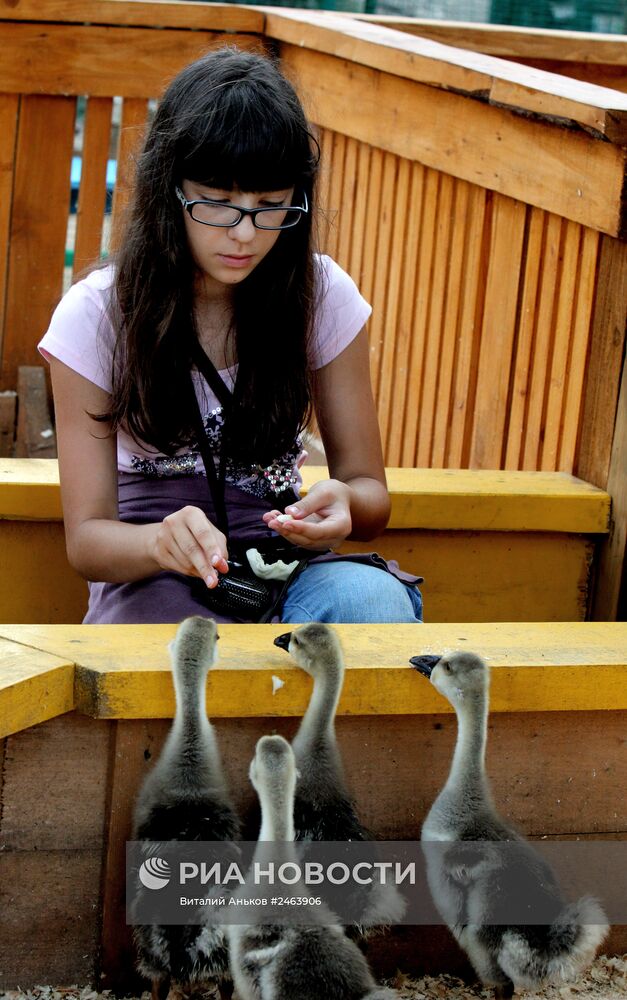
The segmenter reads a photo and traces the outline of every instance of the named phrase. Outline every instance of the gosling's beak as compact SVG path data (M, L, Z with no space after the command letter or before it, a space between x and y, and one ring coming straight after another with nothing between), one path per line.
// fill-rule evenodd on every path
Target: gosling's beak
M288 649L292 634L291 632L287 632L278 636L274 639L274 644L279 647L287 651Z
M429 679L430 679L433 669L440 660L442 656L434 655L423 655L411 657L409 661L415 669Z

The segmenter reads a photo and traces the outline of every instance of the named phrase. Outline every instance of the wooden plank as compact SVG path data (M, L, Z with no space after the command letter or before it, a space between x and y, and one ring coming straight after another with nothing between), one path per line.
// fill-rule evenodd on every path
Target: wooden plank
M546 214L535 208L530 211L523 253L522 276L523 286L514 364L504 465L506 469L517 469L521 467L525 436L526 420L529 403L529 384L537 319L537 302L541 268Z
M126 222L126 213L130 200L134 182L136 162L143 142L148 107L146 98L125 98L123 102L116 158L118 165L113 199L111 229L111 247L114 251L121 241Z
M627 40L624 35L534 28L458 21L446 21L389 15L368 15L352 14L355 18L440 41L446 44L507 58L514 57L526 60L529 58L624 66L627 60Z
M122 27L13 23L0 21L0 49L3 53L3 63L0 75L0 89L5 93L21 93L63 95L87 94L99 97L125 96L132 97L159 96L168 80L186 65L201 56L209 49L226 43L224 34L208 31L149 30ZM242 48L259 50L263 46L255 36L235 33L228 36L228 43ZM32 57L33 51L37 51L37 60Z
M442 529L509 531L559 531L589 534L606 533L608 529L610 498L606 492L570 475L560 473L447 469L387 468L387 478L393 506L389 527L394 528L416 527ZM4 519L53 521L62 519L57 461L4 459L0 463L0 510ZM303 470L304 491L326 471L305 466Z
M359 143L356 172L356 196L354 208L352 235L348 270L359 285L361 278L364 246L368 231L371 227L368 199L371 151L371 147L364 143Z
M592 319L591 338L584 393L581 423L581 437L575 469L576 474L605 489L608 480L617 404L627 328L627 243L601 237L599 252L598 274Z
M43 366L19 366L17 384L18 402L18 410L17 431L15 445L15 457L20 458L56 458L56 436L52 425L47 396L46 374Z
M356 207L355 202L361 200L357 193L357 168L358 144L355 140L348 138L345 143L343 168L342 173L342 187L340 199L339 227L337 257L337 261L344 269L348 270L352 242L354 237L354 215Z
M627 619L627 364L623 365L622 382L617 409L615 429L607 486L612 498L612 508L610 534L601 549L592 616L597 620Z
M456 530L398 530L388 532L367 543L347 542L341 551L377 551L387 559L396 560L405 571L426 577L422 589L425 621L430 623L463 622L582 622L586 620L593 585L592 570L594 545L591 540L563 533L544 532L536 534L484 531L480 533ZM547 578L547 566L551 567L550 582Z
M541 444L544 433L546 390L546 380L550 365L560 273L563 219L551 214L546 221L540 278L540 287L536 305L536 321L532 368L529 383L524 445L521 467L526 470L538 470L541 460Z
M7 851L61 851L100 850L105 819L106 787L110 723L91 719L72 713L26 729L7 738L4 768L4 806L2 814L2 841ZM71 788L71 811L67 806Z
M71 710L74 706L74 667L72 661L29 648L0 638L0 738L12 734Z
M574 305L579 275L581 227L571 222L564 225L560 280L557 298L550 370L547 374L546 410L545 414L540 467L548 471L557 468L560 444L563 431L563 405L567 382L570 375L569 366Z
M624 226L623 187L626 151L581 134L517 116L508 111L325 54L283 44L280 55L289 71L294 73L302 90L310 94L318 125L340 131L388 151L553 212L603 232L617 235ZM348 102L346 80L351 79L351 91L360 94L360 102ZM387 117L385 130L381 128L381 108L395 108L395 114Z
M627 135L627 97L617 92L461 48L456 48L422 37L417 37L344 17L310 12L269 9L266 21L266 35L281 42L326 53L435 87L450 89L526 111L573 121L590 128L620 144Z
M372 303L373 299L375 278L377 271L377 252L378 226L373 224L366 226L362 255L362 265L359 283L360 290L368 302ZM370 218L377 218L378 206L380 202L383 172L384 152L376 147L371 150L369 175L367 191L366 195ZM372 353L375 339L378 335L372 320L369 325L371 349ZM371 361L371 375L374 375L374 367Z
M525 204L494 196L490 250L473 421L473 430L470 455L470 466L476 468L499 468L502 460L502 444L506 430L511 372L511 359L517 321L520 278L520 267L527 210ZM507 268L504 274L505 261Z
M627 72L625 65L599 64L592 62L562 62L554 60L525 58L519 61L547 72L570 77L599 86L627 93Z
M560 448L558 466L559 470L572 472L576 462L584 394L584 384L590 344L592 313L596 289L599 234L589 229L583 229L582 234L581 255L574 313L573 336L569 376L567 384L564 412L564 427Z
M464 254L463 289L454 383L453 387L451 421L448 442L447 464L454 468L468 467L471 441L472 423L478 366L483 309L487 281L489 228L492 211L492 196L482 188L471 185Z
M86 267L100 259L103 226L106 198L106 175L110 141L112 102L112 98L99 98L89 96L87 100L85 115L82 157L82 168L76 216L76 235L73 272L76 276Z
M393 507L388 528L420 528L505 531L561 531L591 534L608 533L610 496L603 491L566 473L446 469L387 468L386 474ZM303 470L303 493L326 471L305 466Z
M460 623L424 624L418 632L415 625L372 625L365 631L362 624L335 626L344 646L347 672L339 710L340 715L423 714L441 710L442 698L407 666L407 657L417 652L435 652L458 647L480 650L493 668L492 712L575 711L627 710L627 622ZM1 626L1 636L61 655L70 655L76 664L75 693L77 710L101 718L168 718L173 716L174 696L167 646L177 626L145 625L123 626ZM215 717L286 716L303 714L310 694L310 679L272 644L285 625L221 625L220 661L208 675L208 701ZM277 677L285 683L278 689L271 678Z
M101 868L101 850L48 851L19 851L0 851L0 990L15 988L27 989L43 983L65 984L94 982L96 975L97 940L99 921L99 887ZM60 812L66 808L64 801L57 804Z
M19 102L18 96L1 94L0 99L0 346L1 348L4 324L8 277L11 218L14 179L15 151L18 124Z
M375 318L371 325L370 350L371 378L374 397L378 402L381 364L386 336L393 336L393 332L387 329L385 321L390 272L394 265L394 251L393 238L395 215L393 208L395 202L398 159L390 154L384 154L379 203L370 207L377 212L375 227L377 231L376 256L372 297L373 314Z
M13 454L16 422L17 400L17 395L13 390L8 390L4 392L0 392L0 457L11 457Z
M437 202L440 177L436 171L428 170L425 175L423 190L423 203L417 263L416 286L416 294L411 348L407 375L408 393L406 405L401 458L401 464L411 466L417 465L416 457L421 430L424 365L434 253L435 236L437 224Z
M403 260L409 264L407 222L409 215L410 175L411 165L406 159L400 159L397 164L396 190L390 203L393 207L391 211L391 248L386 275L387 289L385 312L381 318L384 332L379 375L378 410L379 422L384 449L394 424L402 423L402 409L399 405L399 383L403 385L401 357L406 356L406 347L403 343L399 324L400 290L403 269L397 264L396 248L402 248Z
M75 102L72 98L39 96L22 98L17 142L10 240L9 275L3 346L3 388L15 388L18 366L35 364L39 359L35 346L48 325L51 313L61 296L70 192L70 172L74 132ZM34 155L34 150L44 151L54 144L54 156Z
M470 187L466 182L458 181L454 183L451 221L450 254L442 321L441 348L439 361L435 424L432 436L431 452L429 466L440 468L447 466L447 447L451 421L451 406L455 367L459 343L459 321L461 309L461 297L469 203Z
M418 249L420 240L423 205L425 171L421 164L411 163L410 168L410 189L408 199L403 247L408 266L397 269L401 277L400 301L396 334L396 368L394 384L395 418L389 420L388 433L384 451L386 464L401 465L407 415L415 404L415 387L409 382L410 357L412 348L416 294Z
M2 572L0 576L0 620L18 622L79 623L83 618L87 609L88 591L87 584L69 564L67 560L63 521L17 521L0 518L0 550L2 554ZM40 461L32 458L24 461Z
M229 31L262 31L264 21L262 12L248 7L236 8L228 4L212 3L209 8L199 9L196 3L179 0L173 2L142 0L138 2L122 3L117 0L46 0L45 22L138 25L148 27L176 27L184 29L199 28ZM18 4L4 3L1 14L1 20L42 21L42 5L35 0L19 0Z
M416 456L418 466L431 466L434 430L440 418L448 423L448 411L440 412L439 418L435 410L441 406L438 391L442 364L451 364L452 359L445 356L443 348L443 320L448 281L454 180L449 176L443 175L440 179L436 212L435 242L430 285L430 299L428 316L422 394L421 419Z
M135 972L135 951L132 939L132 928L126 923L126 841L131 839L132 813L137 793L143 779L148 772L154 746L152 737L155 727L162 734L162 728L157 723L134 721L119 721L111 730L111 759L103 873L102 923L100 947L103 973L101 987L139 996L146 984Z

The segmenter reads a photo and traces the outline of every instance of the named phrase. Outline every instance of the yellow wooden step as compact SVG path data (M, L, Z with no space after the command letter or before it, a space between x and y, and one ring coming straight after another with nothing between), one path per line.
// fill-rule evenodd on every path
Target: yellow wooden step
M72 658L62 657L0 637L0 738L22 730L72 710L75 706L74 695L74 663Z
M416 528L505 531L548 531L591 534L607 533L609 521L610 499L607 493L566 473L400 468L386 470L392 502L391 529ZM0 459L0 518L34 520L58 520L62 517L57 460L35 459ZM327 477L326 468L305 466L303 473L305 491L319 478Z
M335 626L344 647L347 669L339 715L419 715L451 711L449 704L407 662L416 653L439 653L456 648L470 649L483 655L493 668L491 708L495 712L578 711L627 709L627 623L528 623ZM174 712L174 700L167 644L176 632L176 625L14 626L0 626L5 656L0 662L0 736L41 720L73 708L98 718L170 718ZM308 703L311 681L272 640L287 628L283 625L224 625L220 627L219 661L208 678L208 711L211 717L281 717L302 715ZM18 698L19 685L33 684L37 677L39 684L30 716L24 709L28 697ZM75 664L73 703L68 693L70 663Z

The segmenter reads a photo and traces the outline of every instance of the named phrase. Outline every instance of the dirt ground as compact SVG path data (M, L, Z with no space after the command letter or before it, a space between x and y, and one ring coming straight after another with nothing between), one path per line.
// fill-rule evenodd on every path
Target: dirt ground
M600 956L586 974L574 984L548 987L540 991L522 991L516 993L516 1000L627 1000L627 955L617 957ZM470 986L451 976L429 977L410 979L399 973L395 980L387 983L398 991L399 1000L492 1000L493 994L491 990L484 990L477 986ZM28 990L0 991L0 1000L115 1000L110 991L98 992L90 987L81 988L76 986L64 987L39 986ZM129 1000L151 1000L148 992ZM206 1000L213 1000L213 993L201 995Z

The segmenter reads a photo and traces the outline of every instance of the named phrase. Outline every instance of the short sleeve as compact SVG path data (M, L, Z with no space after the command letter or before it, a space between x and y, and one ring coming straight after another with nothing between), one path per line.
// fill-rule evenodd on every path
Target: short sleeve
M88 277L77 283L66 293L53 314L47 331L38 345L38 349L45 359L55 358L105 391L111 392L111 367L115 336L109 316L108 306L110 299L113 276L111 267L92 272Z
M327 364L339 355L353 340L367 321L372 311L371 306L362 296L352 278L331 258L325 255L316 256L318 286L316 298L316 310L312 348L310 355L311 368L317 369Z

